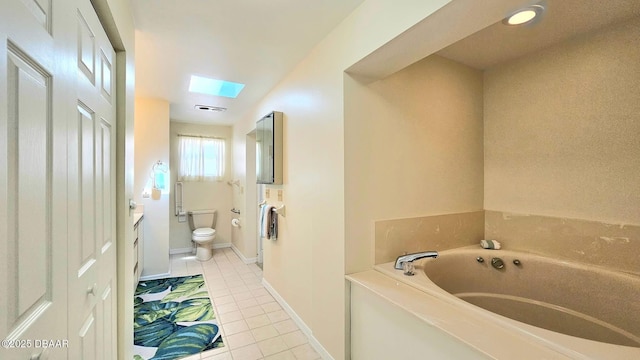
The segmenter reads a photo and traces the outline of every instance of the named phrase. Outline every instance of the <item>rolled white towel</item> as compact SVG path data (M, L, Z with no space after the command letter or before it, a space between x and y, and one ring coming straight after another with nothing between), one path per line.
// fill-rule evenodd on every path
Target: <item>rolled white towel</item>
M501 248L501 244L496 240L481 240L480 244L482 248L487 249L497 250Z

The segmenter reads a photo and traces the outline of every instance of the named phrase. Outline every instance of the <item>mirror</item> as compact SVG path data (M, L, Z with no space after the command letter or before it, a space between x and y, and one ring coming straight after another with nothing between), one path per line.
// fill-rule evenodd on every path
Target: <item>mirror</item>
M283 162L282 157L283 114L275 111L266 115L256 123L256 162L257 184L282 184L282 166Z
M144 193L148 194L150 189L151 197L152 199L156 200L160 199L161 195L169 193L168 187L169 181L169 166L165 163L159 160L152 166L150 175L146 185Z

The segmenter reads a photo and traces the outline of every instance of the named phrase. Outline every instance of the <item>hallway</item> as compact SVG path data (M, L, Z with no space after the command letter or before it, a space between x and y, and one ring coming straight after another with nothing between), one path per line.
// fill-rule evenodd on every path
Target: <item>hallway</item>
M255 264L245 265L230 248L214 250L214 257L206 262L199 262L190 254L171 255L171 277L204 274L205 282L212 300L216 315L221 325L225 348L212 350L185 358L183 360L217 360L298 359L313 360L321 358L308 342L307 338L295 323L262 285L262 270Z

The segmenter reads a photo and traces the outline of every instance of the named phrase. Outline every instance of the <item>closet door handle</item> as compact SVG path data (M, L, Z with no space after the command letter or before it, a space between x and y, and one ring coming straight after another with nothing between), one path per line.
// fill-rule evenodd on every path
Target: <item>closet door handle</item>
M87 294L95 296L97 292L97 283L92 284L94 285L88 287L86 291Z

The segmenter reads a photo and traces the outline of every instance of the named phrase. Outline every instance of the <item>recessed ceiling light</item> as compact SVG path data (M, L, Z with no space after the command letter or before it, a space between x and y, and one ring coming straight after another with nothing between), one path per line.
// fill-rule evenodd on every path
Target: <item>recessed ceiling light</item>
M543 13L544 9L543 5L532 5L527 7L520 9L503 20L503 23L507 25L520 25L527 24L532 22Z
M195 105L194 108L198 110L208 111L219 112L226 111L227 109L228 108L214 106L202 105Z
M217 96L221 96L231 98L236 98L245 85L238 83L214 79L192 75L190 82L189 91L199 93Z

